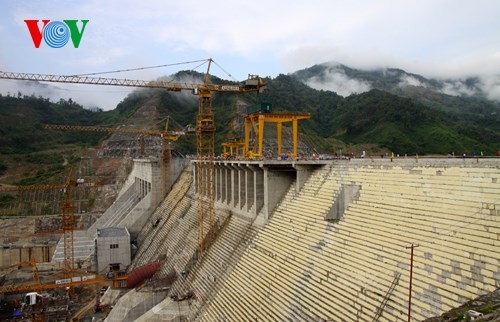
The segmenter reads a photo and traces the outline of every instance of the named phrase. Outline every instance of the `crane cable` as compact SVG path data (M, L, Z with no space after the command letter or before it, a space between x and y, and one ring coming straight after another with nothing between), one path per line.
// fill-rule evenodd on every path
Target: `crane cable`
M203 62L202 64L198 66L198 67L209 61L206 59L202 60L198 60L176 63L151 66L134 68L117 70L109 71L99 72L80 74L71 75L71 77L93 76L94 75L108 74L133 71L151 69L158 68L167 67L185 64L196 63Z
M93 76L97 75L117 73L134 71L151 69L167 67L182 65L187 64L198 63L202 63L191 69L193 71L202 66L206 64L210 59L204 59L202 60L198 60L167 64L159 65L143 67L124 69L108 71L88 73L70 75L70 77L74 77ZM211 61L218 67L229 77L234 81L237 82L239 81L228 72L221 66L213 60Z
M239 81L234 77L233 76L233 75L229 73L223 68L213 60L211 61L218 67L229 77L234 81L237 82Z

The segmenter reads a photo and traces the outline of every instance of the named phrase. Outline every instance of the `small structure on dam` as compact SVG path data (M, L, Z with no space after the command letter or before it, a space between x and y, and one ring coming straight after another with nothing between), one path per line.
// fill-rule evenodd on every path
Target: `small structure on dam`
M126 228L112 227L107 227L109 228L97 229L96 247L97 269L98 272L109 271L117 271L126 269L131 264L131 253L130 234Z

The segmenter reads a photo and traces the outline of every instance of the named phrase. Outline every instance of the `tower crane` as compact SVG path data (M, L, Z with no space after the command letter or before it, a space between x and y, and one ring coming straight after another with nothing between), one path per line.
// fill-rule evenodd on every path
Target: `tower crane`
M43 185L38 185L16 186L0 186L0 193L18 193L44 191L51 191L62 192L59 198L59 195L55 195L52 201L57 205L57 201L62 201L65 188L65 184L47 184ZM0 215L23 215L23 209L13 206L15 207L0 209ZM86 189L96 188L100 186L100 182L91 182L87 181L85 182L81 182L73 188L81 189L85 190ZM34 215L40 214L44 214L43 211L38 212L35 208ZM24 201L20 201L21 204ZM33 198L36 199L36 196ZM57 209L60 211L60 208Z
M76 180L72 179L73 168L70 168L65 184L61 185L45 185L35 186L13 187L0 187L0 192L44 190L63 190L62 221L62 232L64 240L64 257L63 266L66 277L71 277L74 270L74 261L73 238L75 219L75 208L72 202L72 189L87 188L96 188L100 186L100 182L86 182L79 179Z
M37 262L33 260L22 262L11 267L16 266L20 268L28 265L32 267L33 277L32 282L20 283L4 285L0 286L0 294L23 292L29 291L25 296L25 304L32 306L31 310L32 316L32 321L45 321L45 306L43 292L45 290L65 287L70 287L93 284L105 283L106 279L96 275L83 272L78 272L79 276L68 278L52 280L48 281L41 278L37 266Z
M255 92L260 93L265 89L265 81L256 75L249 75L247 80L243 83L223 84L217 84L209 83L209 74L212 61L211 57L208 61L207 71L204 77L203 83L195 83L160 81L151 81L82 76L74 76L8 72L0 71L0 79L8 79L65 83L103 85L148 88L158 88L170 91L179 91L188 90L199 96L198 103L198 110L196 120L197 150L196 176L198 227L198 256L202 255L204 248L204 235L203 228L204 218L208 217L210 228L214 225L214 194L215 190L214 179L214 138L215 128L214 115L212 107L212 92L241 93Z
M170 146L170 142L178 140L181 136L192 134L188 131L168 131L169 117L167 119L164 131L120 128L116 128L92 126L70 125L44 124L44 128L51 130L76 131L99 132L121 133L136 134L140 134L141 148L141 155L145 155L145 145L144 136L161 137L161 164L160 162L162 178L162 196L165 196L165 188L169 185L170 175L170 171L167 171L167 167L166 164L170 162L171 155Z

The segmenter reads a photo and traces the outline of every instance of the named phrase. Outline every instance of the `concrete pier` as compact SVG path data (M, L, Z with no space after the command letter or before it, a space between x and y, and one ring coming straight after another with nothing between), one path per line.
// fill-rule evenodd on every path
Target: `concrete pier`
M294 190L298 193L306 180L314 170L326 164L328 161L289 161L267 160L265 161L216 161L214 173L215 187L215 205L217 209L229 211L234 214L241 216L259 225L264 224L269 220L272 213L292 184ZM193 177L197 176L198 167L193 167Z

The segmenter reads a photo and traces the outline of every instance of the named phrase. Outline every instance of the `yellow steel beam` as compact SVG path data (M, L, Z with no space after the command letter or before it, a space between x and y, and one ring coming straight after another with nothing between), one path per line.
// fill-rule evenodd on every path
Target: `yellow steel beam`
M298 144L298 120L307 119L311 118L311 113L287 113L276 112L272 113L260 113L250 114L245 117L245 156L262 157L263 151L264 123L277 123L278 156L282 153L282 124L285 122L292 122L293 153L289 155L293 157L297 156ZM250 131L250 124L252 125L255 135L255 142L253 151L249 151Z

